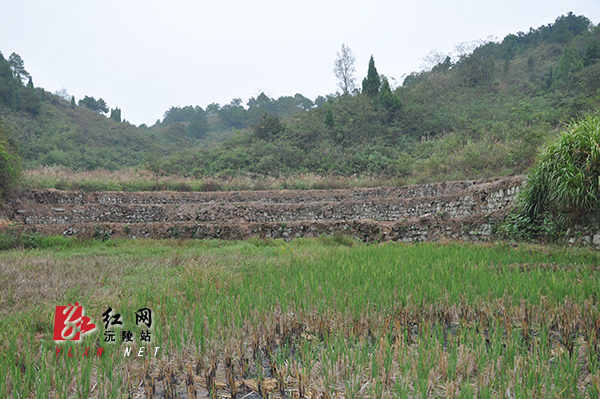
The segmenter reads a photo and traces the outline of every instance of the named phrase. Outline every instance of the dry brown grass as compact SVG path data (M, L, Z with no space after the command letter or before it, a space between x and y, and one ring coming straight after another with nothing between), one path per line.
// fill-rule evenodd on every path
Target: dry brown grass
M226 176L205 177L199 179L174 175L156 177L146 170L140 169L126 169L114 171L103 170L85 171L74 171L64 167L54 166L44 166L33 169L23 171L21 179L21 186L26 189L38 189L51 188L63 190L108 191L153 191L162 190L185 191L231 191L295 189L347 189L369 187L401 186L407 184L405 180L397 178L389 178L374 176L322 176L310 173L305 173L289 176L276 177L244 175L232 177Z

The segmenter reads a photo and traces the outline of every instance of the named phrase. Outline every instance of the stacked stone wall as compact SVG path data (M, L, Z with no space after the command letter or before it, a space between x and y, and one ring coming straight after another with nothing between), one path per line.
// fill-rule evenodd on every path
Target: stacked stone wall
M75 192L52 190L35 190L23 191L6 202L3 212L4 229L36 231L73 236L175 237L241 239L253 236L289 239L300 237L340 234L366 241L387 240L412 241L436 240L444 237L452 239L477 240L489 239L495 219L507 212L514 202L522 182L521 176L476 181L448 182L397 187L326 190L292 190L237 192Z

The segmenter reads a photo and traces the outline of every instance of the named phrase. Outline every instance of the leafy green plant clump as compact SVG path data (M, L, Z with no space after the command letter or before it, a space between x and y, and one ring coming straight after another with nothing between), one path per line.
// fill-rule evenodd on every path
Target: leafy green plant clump
M18 151L11 138L11 133L9 128L0 122L0 196L4 196L15 187L20 175L21 169L21 160L18 155Z
M598 215L600 208L600 117L589 117L574 124L556 140L548 144L539 155L537 163L529 174L524 194L524 211L532 220L547 215L556 215L560 221L570 223L579 221L583 218Z

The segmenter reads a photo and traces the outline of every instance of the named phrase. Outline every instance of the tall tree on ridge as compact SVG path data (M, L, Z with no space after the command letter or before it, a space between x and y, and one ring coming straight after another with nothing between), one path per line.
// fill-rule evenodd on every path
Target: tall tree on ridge
M367 77L363 79L362 86L362 91L371 97L374 97L378 95L380 86L381 84L381 80L375 66L374 60L373 56L371 56L368 69Z
M355 87L355 77L354 79L355 68L354 64L355 60L355 56L349 47L342 43L341 50L337 53L337 57L335 61L333 70L335 75L339 80L338 85L342 90L342 94L345 95L349 94Z
M110 110L110 119L112 119L116 121L117 122L121 122L121 109L117 107L115 108Z
M13 74L14 78L22 82L27 79L30 78L30 74L25 70L24 66L24 62L18 54L13 52L10 56L8 61Z
M10 64L3 56L0 51L0 105L4 105L10 108L17 106L17 97L18 91L16 88L17 84L14 79Z

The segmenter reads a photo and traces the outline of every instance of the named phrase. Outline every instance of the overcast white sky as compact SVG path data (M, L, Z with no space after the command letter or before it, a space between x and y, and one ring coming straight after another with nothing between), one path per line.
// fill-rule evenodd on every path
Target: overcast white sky
M6 58L13 52L20 54L36 85L54 93L63 87L78 100L87 95L105 99L109 107L121 107L123 118L135 124L153 124L171 106L199 105L204 108L213 101L224 105L237 96L245 103L263 91L272 98L300 93L311 99L337 91L333 62L343 42L356 54L357 82L361 82L367 71L369 57L373 55L379 72L401 81L403 75L420 69L424 57L433 50L446 53L452 52L456 44L494 36L500 40L506 35L553 22L557 17L570 11L587 17L596 25L600 20L600 0L509 0L495 1L473 0L370 1L342 0L245 0L102 0L0 0L0 50Z

